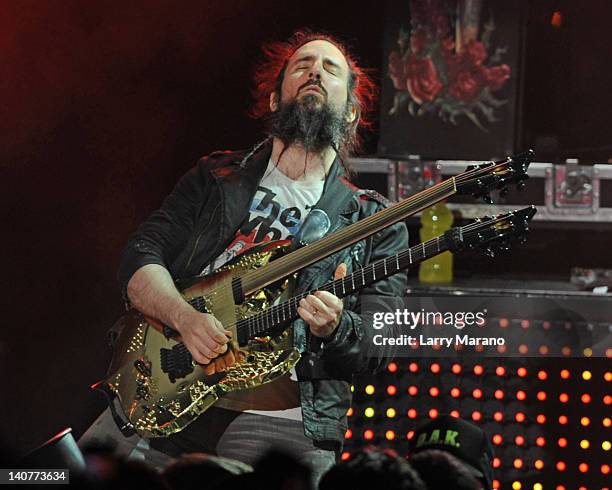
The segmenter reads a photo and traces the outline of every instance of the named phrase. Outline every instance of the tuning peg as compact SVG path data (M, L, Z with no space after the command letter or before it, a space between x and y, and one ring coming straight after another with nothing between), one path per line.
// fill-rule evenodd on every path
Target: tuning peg
M495 253L491 247L487 247L484 252L488 257L493 258L495 257Z

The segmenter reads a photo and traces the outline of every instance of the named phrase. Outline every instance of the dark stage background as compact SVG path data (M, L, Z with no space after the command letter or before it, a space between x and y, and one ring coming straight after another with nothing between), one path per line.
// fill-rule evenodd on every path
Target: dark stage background
M145 2L2 2L0 8L0 159L3 205L3 322L0 359L3 376L0 435L19 454L37 445L65 426L72 426L78 437L104 407L104 401L87 387L103 376L110 355L104 334L123 309L115 277L119 253L129 233L160 203L176 181L201 155L217 149L249 147L262 136L260 125L244 116L250 103L249 78L261 41L284 38L300 25L329 30L349 40L366 66L382 69L383 8L374 2L196 1L176 2L153 0ZM543 147L538 160L575 156L601 161L611 155L609 121L611 74L606 33L612 11L610 1L601 0L585 2L539 1L529 12L522 133L524 146L536 144L541 135L554 135L554 144ZM553 8L564 11L564 25L556 30L549 25ZM376 149L376 136L368 140L369 151Z

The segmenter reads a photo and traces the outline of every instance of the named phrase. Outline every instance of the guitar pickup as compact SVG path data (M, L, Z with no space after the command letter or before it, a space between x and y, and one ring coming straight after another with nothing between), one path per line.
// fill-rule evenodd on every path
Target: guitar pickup
M180 343L170 349L162 348L160 350L160 362L162 371L167 374L171 382L173 383L178 379L183 378L190 374L195 370L192 361L192 357L185 345Z

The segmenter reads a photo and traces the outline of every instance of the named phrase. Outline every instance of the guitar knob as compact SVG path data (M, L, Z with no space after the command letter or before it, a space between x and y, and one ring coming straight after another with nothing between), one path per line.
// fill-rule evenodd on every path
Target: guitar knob
M489 257L493 258L495 257L495 253L492 248L489 247L485 249L485 255L487 255Z

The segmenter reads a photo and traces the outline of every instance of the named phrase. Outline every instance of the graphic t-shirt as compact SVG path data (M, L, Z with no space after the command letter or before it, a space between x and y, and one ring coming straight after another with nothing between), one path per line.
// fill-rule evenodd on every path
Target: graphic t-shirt
M309 212L320 199L324 184L323 180L306 182L293 180L277 169L275 164L270 160L250 206L248 219L242 225L224 252L202 271L202 275L206 275L224 265L238 255L245 253L251 247L272 241L290 239L297 233ZM270 383L251 389L233 392L220 399L215 405L223 408L297 420L302 419L296 373L292 368L290 373Z

